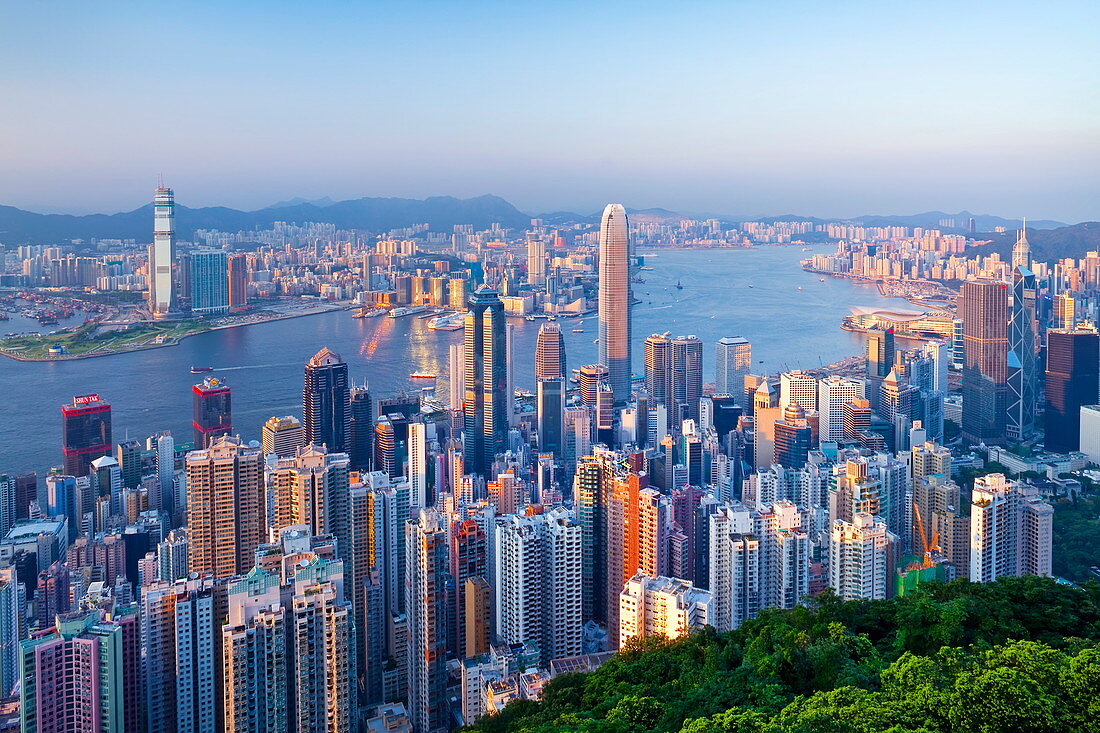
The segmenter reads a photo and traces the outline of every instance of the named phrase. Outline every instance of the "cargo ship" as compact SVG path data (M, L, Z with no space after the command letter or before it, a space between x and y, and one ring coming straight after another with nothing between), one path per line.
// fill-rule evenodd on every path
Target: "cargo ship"
M211 366L191 366L190 371L192 374L196 374L210 372L215 369Z

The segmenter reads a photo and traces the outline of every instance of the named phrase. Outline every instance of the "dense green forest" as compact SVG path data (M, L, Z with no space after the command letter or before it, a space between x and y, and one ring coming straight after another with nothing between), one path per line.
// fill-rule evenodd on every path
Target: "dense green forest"
M1100 584L1088 583L1080 588L1037 577L1023 577L982 585L963 580L925 586L922 592L886 601L843 602L827 593L810 607L766 612L733 632L721 634L708 630L678 640L646 639L630 647L590 675L561 675L547 686L542 702L514 701L502 713L481 719L471 730L499 733L510 731L614 733L660 731L688 733L735 733L797 731L837 733L923 731L1100 731Z

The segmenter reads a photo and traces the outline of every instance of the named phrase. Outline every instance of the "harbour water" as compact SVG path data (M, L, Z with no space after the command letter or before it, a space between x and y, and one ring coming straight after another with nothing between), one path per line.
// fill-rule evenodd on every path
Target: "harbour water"
M462 332L428 330L427 319L415 317L353 319L349 311L335 312L216 331L187 338L178 346L83 360L52 362L20 362L0 357L0 387L4 391L0 422L0 472L44 471L60 463L60 406L74 395L98 393L113 405L114 441L170 429L182 441L191 441L192 386L204 376L190 374L191 365L209 366L232 387L234 430L247 439L258 439L264 419L273 415L300 415L302 371L305 361L324 345L336 350L349 364L352 381L368 381L375 398L424 387L424 381L409 379L412 372L437 373L436 394L446 398L448 345L462 341ZM772 373L784 369L811 368L861 352L861 336L840 330L839 323L852 305L879 306L900 302L881 296L873 285L821 277L801 270L798 261L808 255L797 246L726 250L660 251L646 255L645 283L635 283L632 333L634 372L643 371L642 342L650 333L694 334L704 341L704 381L713 381L714 342L724 336L744 336L751 342L755 369ZM596 361L596 318L594 313L579 319L561 319L570 369ZM516 387L533 389L534 344L540 322L515 318L514 369Z

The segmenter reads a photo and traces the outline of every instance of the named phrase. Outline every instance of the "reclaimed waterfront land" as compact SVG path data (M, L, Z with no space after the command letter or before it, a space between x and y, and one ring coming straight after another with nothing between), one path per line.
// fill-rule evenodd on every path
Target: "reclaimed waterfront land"
M212 319L191 319L158 322L138 321L127 323L90 321L74 328L61 330L50 334L16 336L0 340L0 355L23 361L57 361L89 358L175 345L186 337L210 331L309 315L341 309L346 306L325 302L285 302L255 312L222 316Z

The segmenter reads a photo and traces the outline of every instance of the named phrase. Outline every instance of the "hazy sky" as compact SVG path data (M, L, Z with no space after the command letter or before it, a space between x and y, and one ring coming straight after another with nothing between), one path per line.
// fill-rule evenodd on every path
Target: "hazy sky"
M685 2L190 2L160 3L12 2L0 8L0 203L53 211L129 210L149 200L160 172L183 204L257 208L285 198L501 194L526 211L595 210L606 201L740 215L796 213L829 216L947 210L1075 221L1100 218L1100 2L767 1Z

